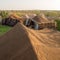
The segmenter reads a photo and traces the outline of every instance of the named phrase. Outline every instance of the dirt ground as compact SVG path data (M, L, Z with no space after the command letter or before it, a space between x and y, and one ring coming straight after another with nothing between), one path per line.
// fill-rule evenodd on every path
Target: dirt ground
M50 29L36 30L34 30L30 29L19 23L4 35L0 37L0 60L60 60L60 32Z

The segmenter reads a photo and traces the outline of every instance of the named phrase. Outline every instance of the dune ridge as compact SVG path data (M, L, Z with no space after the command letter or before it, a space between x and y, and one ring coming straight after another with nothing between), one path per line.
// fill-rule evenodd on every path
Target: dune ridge
M8 32L4 35L0 37L0 60L60 60L60 44L58 44L57 40L54 40L51 36L51 40L50 37L47 37L48 34L43 32L45 31L43 29L42 31L34 30L30 29L19 23L17 24ZM52 35L53 37L53 32ZM56 44L58 45L55 45Z

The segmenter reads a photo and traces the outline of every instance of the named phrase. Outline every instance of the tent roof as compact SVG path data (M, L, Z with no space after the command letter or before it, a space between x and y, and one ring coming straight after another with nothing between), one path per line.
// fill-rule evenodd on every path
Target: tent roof
M36 22L41 23L45 23L52 22L48 20L45 16L46 15L38 15L33 18Z

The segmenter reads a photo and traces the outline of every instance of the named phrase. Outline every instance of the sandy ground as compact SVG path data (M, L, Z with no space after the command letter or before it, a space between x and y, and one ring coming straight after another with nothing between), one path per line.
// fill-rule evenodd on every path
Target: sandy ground
M40 31L42 30L39 31L29 30L32 35L33 33L33 37L34 35L36 39L37 38L37 40L35 39L32 39L32 42L34 40L34 42L35 40L34 45L38 59L38 60L42 59L40 60L60 60L60 32L53 30L47 29L43 29L45 30Z
M29 29L21 24L19 22L17 25L4 35L0 37L0 60L60 60L60 32L53 30L47 29L39 30L35 30Z

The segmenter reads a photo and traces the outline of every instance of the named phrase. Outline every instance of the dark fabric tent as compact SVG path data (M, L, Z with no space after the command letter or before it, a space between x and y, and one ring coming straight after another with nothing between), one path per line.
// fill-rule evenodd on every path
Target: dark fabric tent
M19 20L11 18L6 18L2 20L2 25L14 26L15 25L19 22Z

